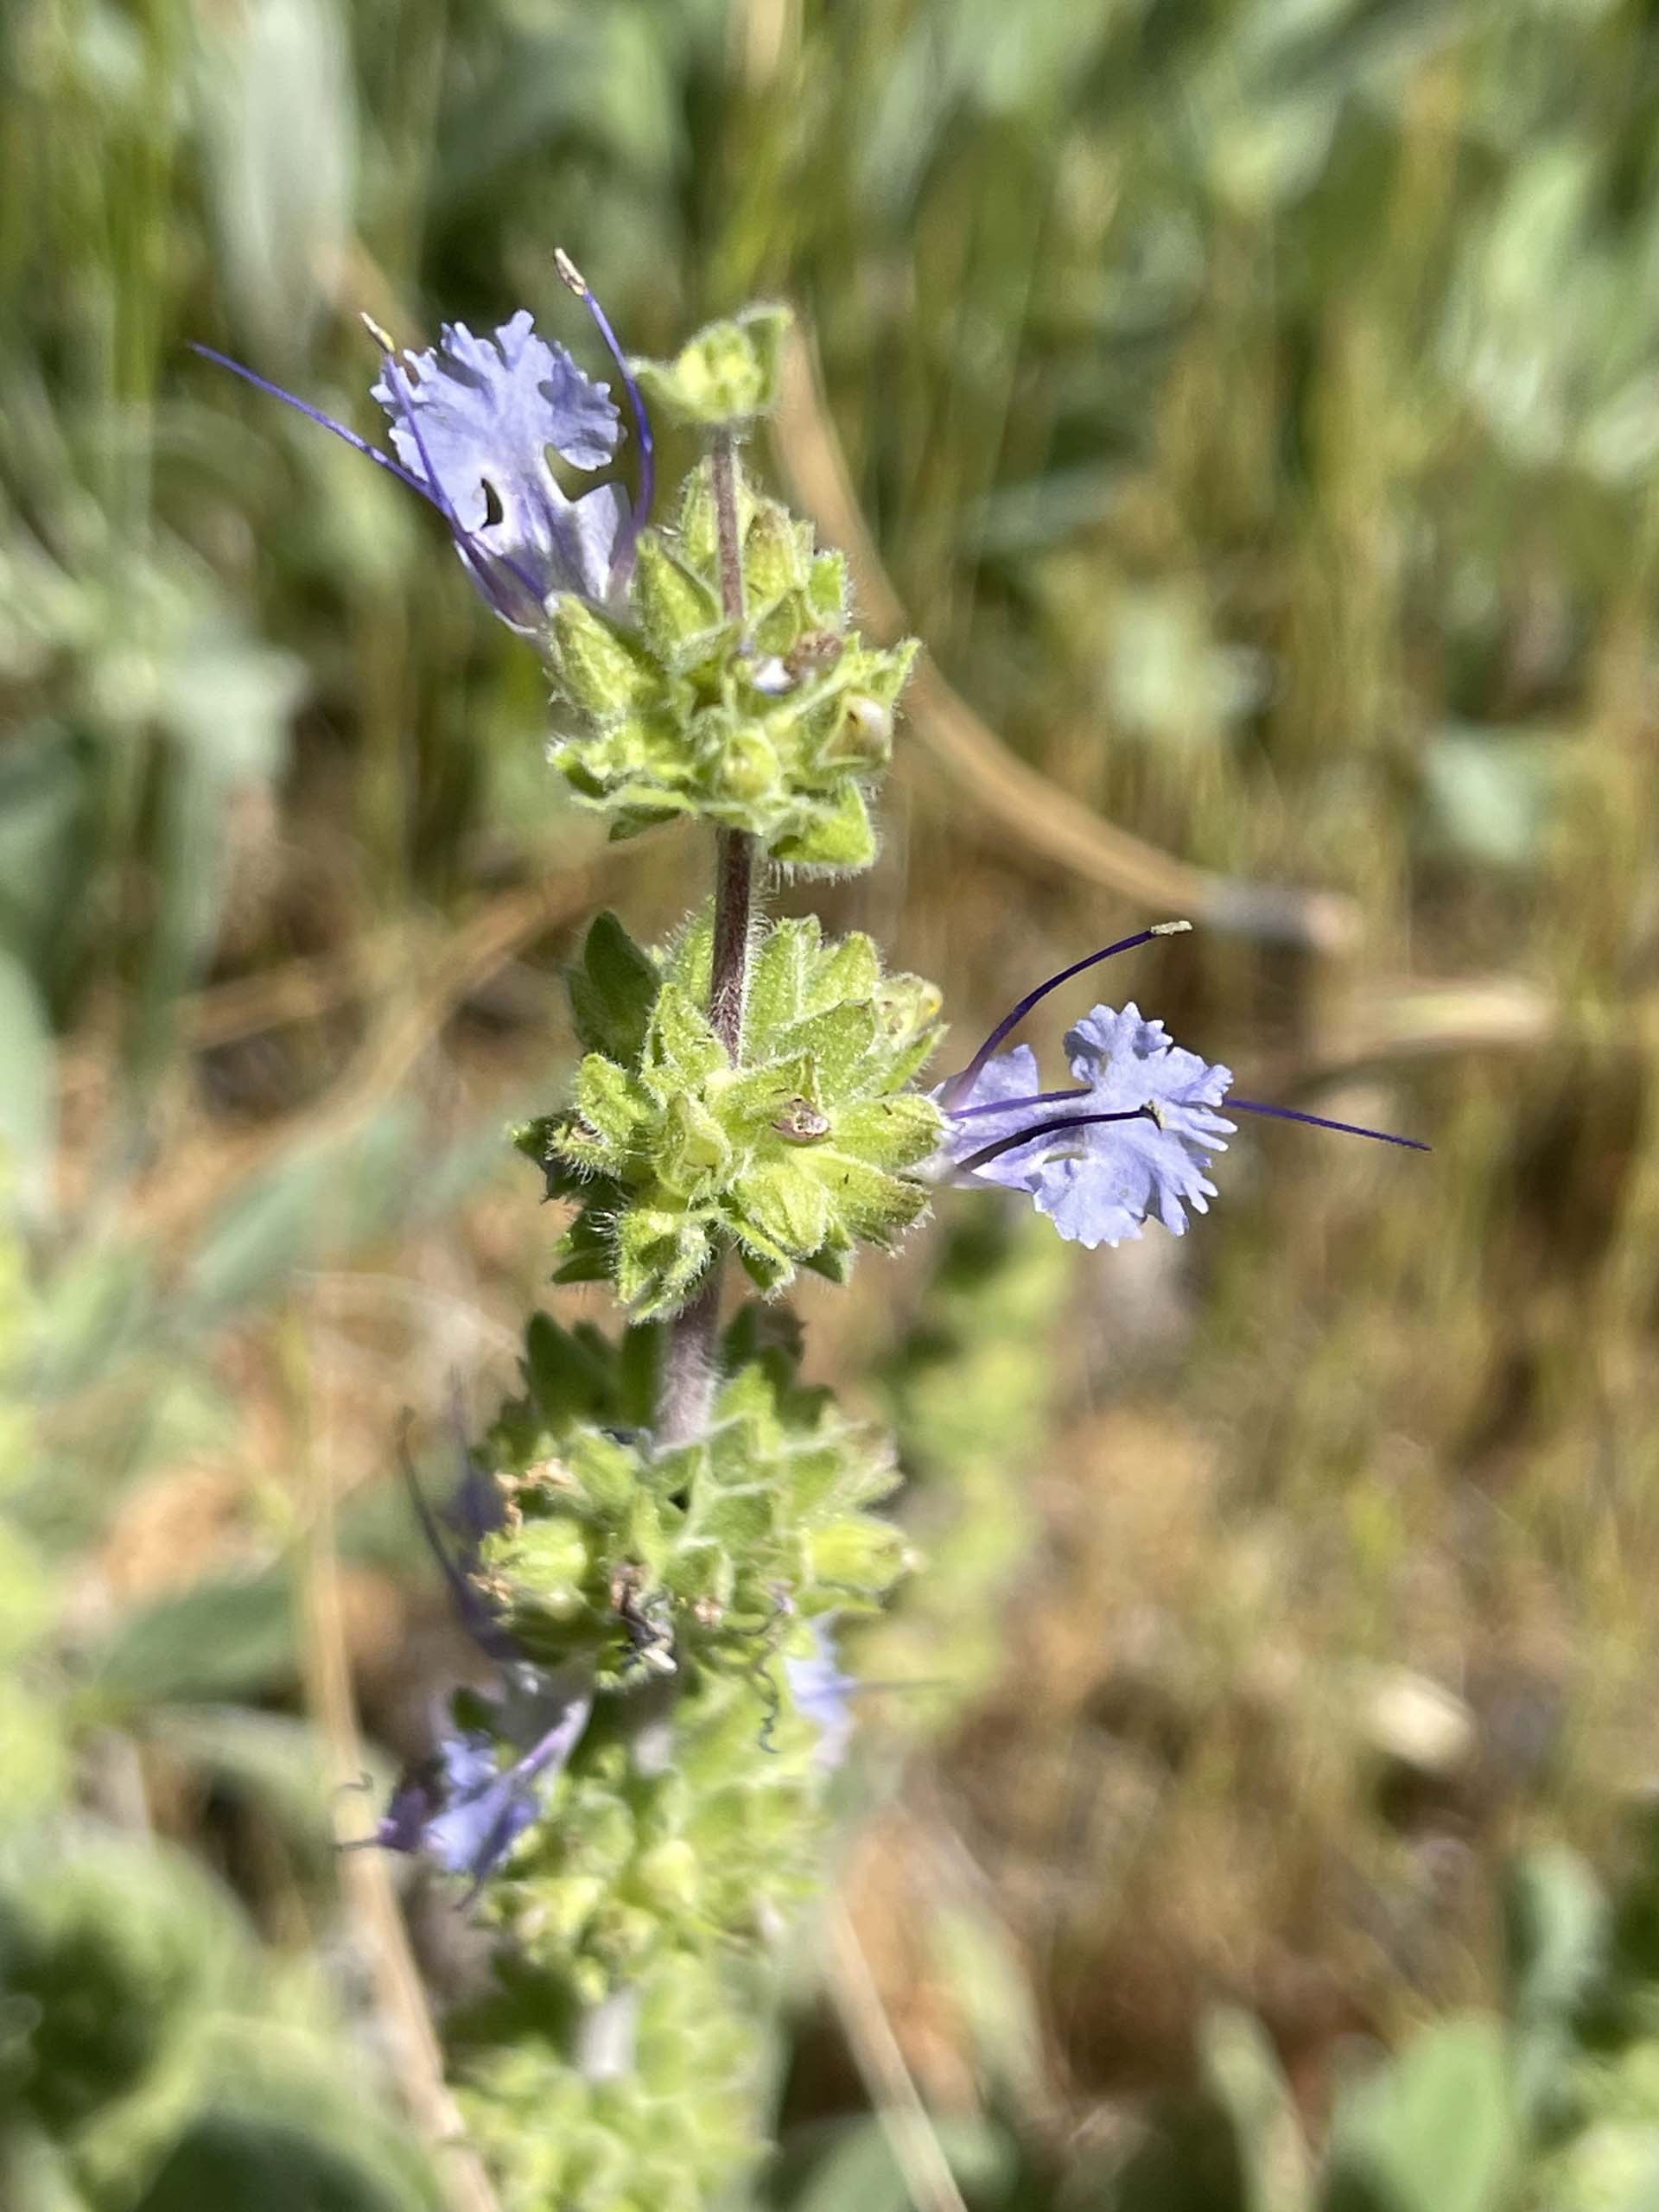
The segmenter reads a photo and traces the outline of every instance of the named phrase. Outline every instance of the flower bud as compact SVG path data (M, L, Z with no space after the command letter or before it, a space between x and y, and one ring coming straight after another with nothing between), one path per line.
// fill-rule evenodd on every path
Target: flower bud
M806 1145L820 1141L830 1134L833 1126L830 1117L804 1096L798 1096L790 1099L772 1125L776 1133L791 1144Z
M891 756L894 719L891 709L865 691L850 690L842 696L837 723L822 753L823 760L870 768L885 766Z
M791 319L786 307L772 305L753 308L737 318L706 326L671 363L644 361L633 364L638 380L652 403L683 422L708 429L737 426L772 410L778 398L783 345Z

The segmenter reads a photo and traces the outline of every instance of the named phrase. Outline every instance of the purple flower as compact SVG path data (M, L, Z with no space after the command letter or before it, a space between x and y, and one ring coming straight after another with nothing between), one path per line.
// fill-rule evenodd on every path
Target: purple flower
M832 1629L828 1623L813 1619L806 1624L812 1648L807 1653L784 1655L784 1669L794 1706L820 1730L815 1755L820 1764L833 1768L842 1764L853 1726L849 1699L860 1684L839 1669Z
M1216 1190L1205 1172L1237 1126L1217 1112L1232 1084L1231 1071L1175 1045L1160 1022L1144 1018L1132 1001L1120 1012L1098 1005L1065 1035L1065 1046L1077 1088L1043 1091L1035 1055L1023 1045L1001 1053L995 1048L1043 997L1076 974L1114 955L1189 925L1161 924L1088 956L1034 988L997 1027L967 1067L932 1094L950 1119L950 1132L931 1169L937 1177L966 1184L989 1183L1024 1191L1065 1237L1091 1249L1138 1236L1149 1217L1179 1236L1186 1229L1188 1208L1203 1213ZM1427 1151L1420 1141L1235 1096L1231 1107Z
M547 1677L524 1706L548 1723L519 1758L504 1768L499 1764L497 1735L486 1728L462 1729L441 1736L435 1752L407 1772L398 1783L372 1840L385 1848L428 1856L447 1872L470 1877L473 1897L505 1859L519 1835L541 1815L547 1788L566 1762L586 1726L593 1702L591 1681Z
M521 309L489 338L475 337L464 324L442 326L438 346L399 358L384 332L364 318L383 352L383 370L372 392L389 417L395 459L310 404L207 346L194 349L317 422L413 489L442 513L463 563L494 613L523 634L543 632L550 600L567 591L599 601L622 589L631 569L635 540L649 513L653 482L652 433L642 400L606 315L574 266L561 254L559 274L588 308L620 372L632 408L640 456L639 513L632 517L626 492L610 482L571 497L561 486L548 460L550 448L573 467L591 472L613 461L620 439L620 418L607 386L588 378L564 347L537 334L530 311Z

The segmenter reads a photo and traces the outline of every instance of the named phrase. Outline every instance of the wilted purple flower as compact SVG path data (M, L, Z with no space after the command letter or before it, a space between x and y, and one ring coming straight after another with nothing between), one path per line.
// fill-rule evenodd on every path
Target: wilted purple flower
M563 489L547 458L550 448L573 467L594 471L614 459L621 422L607 385L588 378L564 347L537 335L529 310L521 310L487 338L475 337L464 324L442 326L438 346L398 358L385 334L365 318L383 353L383 371L372 392L389 417L395 459L309 404L209 347L194 349L317 422L425 498L444 518L461 560L493 611L516 630L534 636L544 628L548 601L563 592L602 601L626 583L639 527L648 517L652 486L652 441L644 404L606 315L572 264L561 254L560 275L586 303L617 364L631 403L640 454L640 503L636 518L620 486L607 483L573 498Z
M1175 1045L1160 1022L1144 1018L1132 1001L1120 1012L1098 1005L1067 1033L1065 1042L1077 1088L1043 1091L1036 1058L1027 1046L998 1053L996 1047L1036 1004L1063 982L1110 957L1189 925L1161 924L1088 956L1039 985L999 1024L967 1067L932 1093L950 1120L949 1134L931 1167L937 1176L963 1183L990 1183L1025 1191L1065 1237L1090 1249L1139 1236L1146 1220L1155 1217L1177 1236L1185 1230L1188 1207L1203 1213L1216 1189L1205 1173L1236 1126L1217 1112L1230 1089L1232 1072ZM1420 1141L1235 1096L1230 1107L1425 1150Z
M564 1682L547 1676L527 1707L549 1718L549 1725L518 1759L504 1768L499 1765L496 1735L486 1728L458 1730L441 1737L435 1752L410 1770L399 1782L373 1840L383 1847L428 1856L446 1872L471 1878L474 1896L542 1810L545 1789L568 1758L586 1726L593 1702L591 1682Z
M499 1523L504 1504L499 1489L467 1454L457 1494L444 1516L461 1536L459 1554L448 1545L405 1457L404 1469L422 1531L442 1572L462 1624L480 1649L501 1665L503 1689L492 1698L471 1694L489 1726L440 1730L436 1750L404 1773L372 1840L384 1848L426 1855L448 1872L471 1877L473 1896L505 1859L520 1834L539 1816L548 1789L587 1727L594 1697L593 1669L582 1663L551 1673L527 1660L473 1574L481 1539ZM521 1754L503 1767L499 1746L504 1743Z

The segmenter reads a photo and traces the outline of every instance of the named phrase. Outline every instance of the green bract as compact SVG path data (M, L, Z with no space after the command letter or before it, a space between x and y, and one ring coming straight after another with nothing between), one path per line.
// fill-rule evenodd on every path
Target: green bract
M521 1976L512 2000L479 2025L478 2049L463 2056L462 2101L470 2136L491 2160L505 2212L546 2212L563 2207L652 2208L652 2212L706 2212L738 2170L759 2156L753 2115L766 2088L768 2056L761 2027L766 1995L762 1977L683 1951L664 1958L639 1981L632 2024L637 2061L616 2078L593 2078L570 2062L568 2045L548 2028L562 2009L537 1977Z
M895 1526L874 1511L898 1479L885 1440L842 1418L828 1393L798 1385L792 1335L753 1307L738 1317L722 1346L725 1373L705 1434L683 1446L660 1446L632 1420L648 1408L657 1386L661 1332L636 1326L614 1347L591 1327L569 1332L538 1315L528 1332L524 1395L503 1409L484 1450L507 1508L501 1526L483 1541L474 1577L495 1618L531 1667L588 1657L599 1688L592 1720L539 1821L491 1886L493 1909L513 1918L527 1959L591 2003L665 1953L752 1941L810 1885L823 1778L817 1726L797 1705L785 1660L810 1648L806 1623L817 1615L872 1611L906 1568L906 1548ZM642 1708L673 1681L673 1760L642 1769L635 1753Z
M629 625L572 594L552 607L550 658L565 724L550 742L550 757L582 803L617 814L612 834L623 836L687 812L756 836L776 861L803 868L841 872L868 866L876 846L862 786L890 758L895 703L915 654L912 642L886 650L866 647L849 625L845 566L839 554L818 552L810 527L738 479L746 618L741 625L723 619L711 473L706 461L690 478L676 530L643 532L637 550Z
M771 411L778 399L784 345L792 320L787 308L776 304L759 304L732 319L713 322L694 336L671 363L639 359L630 365L648 402L683 423L709 431L742 427L754 417Z
M504 1527L483 1544L479 1576L504 1624L530 1658L558 1663L577 1651L595 1656L601 1688L623 1683L638 1671L640 1623L699 1664L748 1677L755 1667L758 1633L778 1642L779 1592L789 1592L789 1618L870 1607L899 1573L904 1547L892 1524L868 1510L895 1486L886 1440L839 1416L828 1393L799 1386L786 1332L768 1344L753 1312L728 1334L727 1367L707 1433L690 1443L660 1446L629 1420L654 1376L657 1332L634 1329L617 1352L594 1332L565 1332L544 1315L531 1322L524 1370L527 1395L505 1409L490 1437L491 1459L510 1502Z
M933 1103L907 1087L938 1038L937 991L914 976L883 976L874 944L861 933L824 944L816 918L778 922L753 953L741 1067L735 1067L702 1009L709 999L709 929L700 924L657 961L634 946L608 915L594 925L571 990L580 1035L591 1048L578 1070L575 1109L529 1126L518 1141L547 1171L550 1192L578 1200L560 1280L607 1278L639 1315L664 1313L684 1302L723 1243L734 1244L753 1282L768 1292L787 1285L801 1265L844 1281L858 1242L890 1246L925 1209L929 1188L913 1172L938 1146L944 1123Z

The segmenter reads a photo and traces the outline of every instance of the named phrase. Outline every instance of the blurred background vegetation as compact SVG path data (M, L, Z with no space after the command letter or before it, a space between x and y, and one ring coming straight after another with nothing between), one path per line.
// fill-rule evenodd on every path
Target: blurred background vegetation
M807 1297L813 1363L898 1422L928 1573L864 1647L865 1671L933 1685L870 1699L831 1915L798 1965L778 2160L752 2201L810 2209L1111 2204L1147 2212L1435 2212L1659 2204L1655 1589L1659 1587L1659 877L1653 848L1659 453L1659 9L1626 0L12 0L0 17L0 1126L11 1197L0 1510L0 2195L54 2212L465 2202L432 2037L467 1947L442 1900L331 1841L365 1817L338 1785L408 1754L453 1649L392 1480L404 1408L435 1470L452 1451L450 1392L488 1412L552 1236L503 1124L555 1098L570 1050L557 976L580 919L609 900L642 935L677 919L702 868L690 837L606 849L546 775L537 665L467 592L441 530L385 476L188 353L203 340L371 429L364 306L405 343L528 305L581 351L588 334L551 270L565 245L639 352L760 291L790 296L810 337L770 465L858 555L866 615L928 644L875 871L824 902L940 982L966 1038L1067 957L1171 911L1200 925L1110 982L1263 1094L1427 1135L1427 1161L1281 1127L1242 1133L1198 1233L1077 1258L965 1200L850 1295Z

